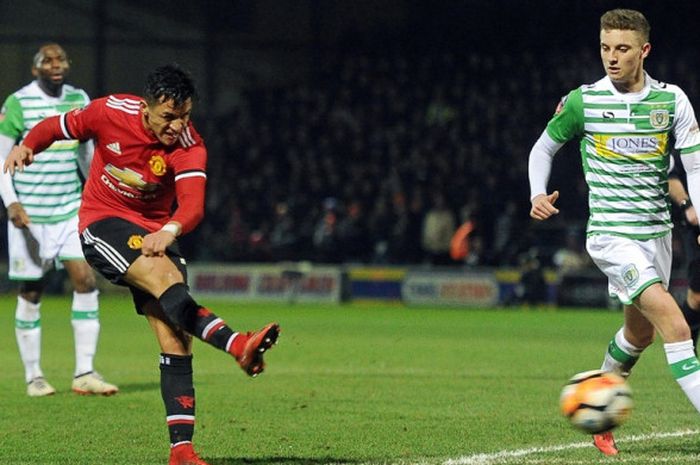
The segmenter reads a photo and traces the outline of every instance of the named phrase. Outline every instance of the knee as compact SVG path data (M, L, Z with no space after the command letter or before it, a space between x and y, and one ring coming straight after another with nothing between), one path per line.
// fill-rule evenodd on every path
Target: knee
M29 292L20 292L19 295L25 300L33 304L36 304L40 302L41 294L35 291L31 291Z
M43 284L39 281L36 282L32 281L25 281L20 284L19 292L18 293L20 297L26 301L31 303L36 304L40 302L43 289Z
M67 268L75 291L79 293L88 293L94 291L96 288L96 278L90 266L85 262L74 265L70 268Z
M159 297L158 301L168 319L175 323L179 326L187 330L192 330L192 319L194 315L199 307L189 294L187 287L184 283L178 283L170 287Z
M145 289L151 294L158 297L159 296L174 285L184 283L183 275L180 272L170 261L166 262L154 260L150 260L147 266L140 268L137 273L131 274L134 283Z
M96 289L96 280L94 275L90 272L89 272L82 276L74 282L74 290L79 293L90 293Z
M172 275L168 275L164 276L159 276L154 278L148 288L151 292L151 294L158 296L162 296L166 291L176 285L181 284L185 284L181 277L179 280L176 276Z

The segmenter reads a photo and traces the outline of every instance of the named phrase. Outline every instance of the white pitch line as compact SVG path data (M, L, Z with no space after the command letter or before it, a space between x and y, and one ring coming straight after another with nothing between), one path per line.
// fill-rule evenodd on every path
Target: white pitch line
M529 459L520 459L524 462L519 461L519 465L554 465L558 464L563 465L590 465L591 463L607 463L608 457L600 455L598 460L593 462L589 459L582 459L574 460L562 458L554 458L550 457L537 459L533 458ZM678 464L680 459L677 457L645 457L645 465L668 464ZM639 458L634 456L622 457L617 456L613 458L615 464L623 464L628 463L637 465L639 462ZM696 454L688 455L688 459L695 460L694 464L700 459L700 455Z
M507 450L491 453L481 453L447 460L441 465L494 465L506 463L513 459L534 454L549 453L583 448L594 447L591 442L578 442L553 446L528 448L512 450ZM686 436L699 434L700 430L681 430L681 431L658 433L653 433L629 436L616 439L618 443L638 442L647 440Z

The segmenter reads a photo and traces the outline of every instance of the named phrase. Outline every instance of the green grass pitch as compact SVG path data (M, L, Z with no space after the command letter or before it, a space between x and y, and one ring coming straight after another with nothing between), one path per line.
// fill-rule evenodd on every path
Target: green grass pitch
M670 375L659 340L642 357L631 380L636 406L629 421L616 432L622 453L609 459L587 444L589 437L572 429L558 411L558 395L563 384L573 373L599 367L608 341L621 323L621 313L598 310L459 309L409 308L398 305L372 304L323 305L241 304L219 301L203 301L235 328L254 329L273 319L279 321L283 331L278 345L267 356L267 373L255 379L247 378L231 358L197 340L194 361L197 398L195 445L201 456L212 465L397 464L409 465L536 464L687 464L700 462L700 418ZM122 390L111 398L80 397L70 393L73 355L67 296L46 298L42 308L43 344L42 364L47 378L60 391L50 398L27 398L14 336L14 296L0 296L0 364L0 464L146 465L167 463L168 440L159 388L158 348L145 320L135 315L129 298L104 294L101 303L102 334L95 367Z

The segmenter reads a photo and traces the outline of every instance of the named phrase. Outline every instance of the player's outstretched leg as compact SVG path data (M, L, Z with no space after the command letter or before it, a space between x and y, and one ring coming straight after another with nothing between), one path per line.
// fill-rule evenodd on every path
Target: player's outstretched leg
M275 344L280 333L280 329L278 323L270 323L257 332L249 332L246 334L237 336L242 338L242 349L236 353L234 355L240 366L248 375L254 377L261 373L265 367L263 356L264 352L269 349Z
M200 306L191 297L184 283L178 283L167 289L158 300L164 312L168 318L189 333L207 343L234 356L243 370L249 375L254 377L263 372L265 365L263 358L264 353L276 344L281 329L277 323L269 323L259 331L243 333L232 330L222 319L208 309Z
M593 443L603 454L611 456L612 455L617 455L619 451L616 445L612 432L603 432L605 433L597 434L593 435Z

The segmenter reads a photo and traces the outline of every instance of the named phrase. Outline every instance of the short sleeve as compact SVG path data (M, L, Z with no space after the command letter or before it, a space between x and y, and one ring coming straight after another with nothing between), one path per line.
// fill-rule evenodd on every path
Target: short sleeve
M583 134L583 105L581 88L572 91L561 100L554 115L547 125L546 130L548 135L557 143L564 143Z
M693 108L684 92L679 90L676 105L676 111L674 125L675 148L679 150L683 155L700 151L700 131Z
M19 101L15 95L10 95L5 101L0 112L0 134L7 136L12 139L17 140L21 137L24 131L24 124L23 113Z

